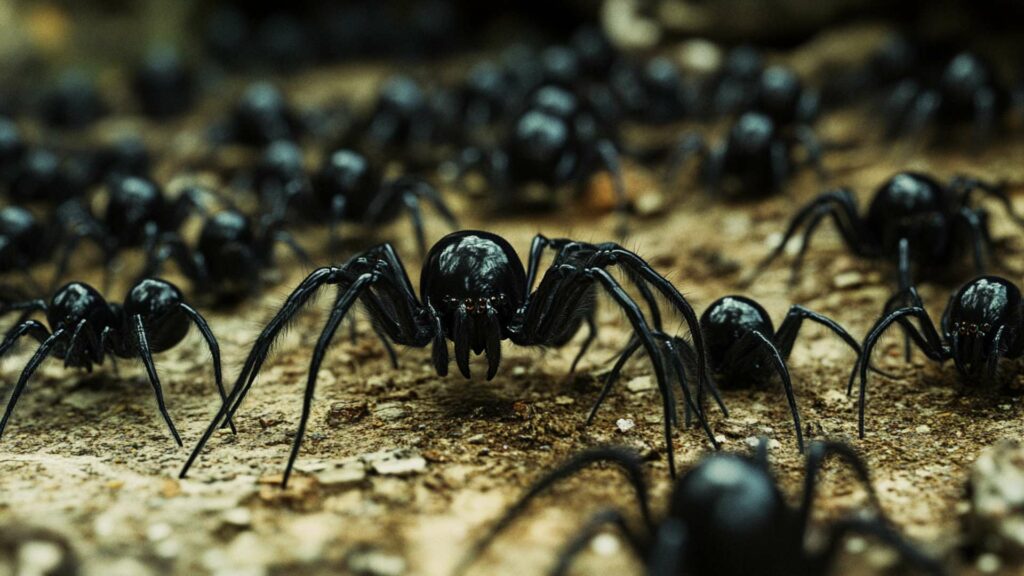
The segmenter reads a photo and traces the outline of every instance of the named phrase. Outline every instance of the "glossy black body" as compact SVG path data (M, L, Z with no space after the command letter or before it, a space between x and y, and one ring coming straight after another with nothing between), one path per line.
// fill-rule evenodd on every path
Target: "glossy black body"
M155 227L156 231L169 231L178 229L186 215L185 211L166 198L161 188L153 181L139 176L130 176L121 178L116 178L107 185L107 203L102 216L102 223L106 231L108 240L114 244L118 249L140 247L147 237L147 228Z
M968 126L973 130L973 145L977 147L987 143L1003 125L1003 121L1011 103L1011 92L1000 80L993 65L979 54L966 51L952 56L938 74L929 73L925 66L925 74L912 74L896 84L887 98L884 111L887 122L886 135L893 137L905 134L916 134L931 126L942 128L933 141L938 144L955 146L962 140L947 129Z
M53 128L80 129L89 126L107 113L108 107L103 101L92 79L81 71L69 71L60 76L52 87L42 97L41 114L43 121Z
M21 319L6 334L0 346L0 357L7 353L22 336L31 336L39 342L38 348L23 370L14 388L0 424L0 437L18 401L34 372L49 355L63 360L65 367L91 371L94 365L102 365L107 356L122 358L140 358L144 363L161 413L178 445L182 443L165 406L162 389L151 354L171 349L182 341L193 322L197 325L206 340L213 358L215 379L222 399L226 397L221 378L219 347L206 322L199 313L186 304L180 290L164 280L142 279L133 286L122 303L108 302L96 289L82 282L71 282L58 289L48 303L41 300L22 302L0 301L0 314L22 311ZM48 327L28 317L35 311L45 312Z
M611 173L615 192L621 209L625 209L625 193L621 180L617 146L618 135L616 126L599 112L585 94L571 91L555 84L541 86L528 96L524 107L512 120L497 146L492 148L470 148L464 151L459 177L471 170L479 170L495 192L499 206L504 209L520 208L528 205L521 191L529 185L540 184L550 191L551 197L542 203L552 204L556 189L569 185L580 191L594 174L604 171Z
M930 575L945 574L942 564L927 557L905 540L885 516L869 478L867 467L851 447L836 442L815 442L810 448L806 461L803 493L798 506L788 504L768 463L766 443L763 439L755 457L720 452L706 456L674 483L665 512L658 519L652 512L640 457L631 451L609 447L591 449L577 454L536 481L466 554L454 573L461 576L537 497L549 491L553 486L597 464L610 464L625 474L638 504L641 527L617 508L606 506L589 518L559 553L557 562L548 573L554 576L567 575L575 558L587 549L596 536L611 527L623 535L629 550L640 560L647 576L824 576L833 572L838 553L849 535L871 536L895 550L905 564ZM812 516L814 496L823 462L837 457L853 471L858 482L868 493L871 517L849 515L824 527L824 545L811 548L805 544Z
M46 260L52 254L55 243L53 233L30 212L17 206L8 206L0 210L0 274L23 271Z
M670 375L679 380L688 405L695 411L713 445L717 444L703 416L691 399L682 360L675 355L673 340L661 332L661 313L653 292L659 293L687 321L697 350L705 349L696 313L676 289L637 255L613 243L594 244L536 236L525 268L512 246L500 236L485 231L467 230L449 234L437 242L425 257L418 296L392 246L384 244L357 255L341 265L316 269L296 288L257 339L225 406L215 417L180 474L184 476L218 425L233 416L254 382L280 332L321 288L334 284L339 290L328 320L313 351L302 414L283 481L287 483L307 426L319 369L336 330L358 301L365 307L375 331L398 366L392 345L431 349L434 369L440 377L448 374L451 342L457 367L463 376L470 378L470 354L486 356L488 381L496 376L501 362L503 340L519 346L562 347L585 325L590 329L577 360L594 340L596 298L603 291L624 311L635 333L635 341L650 357L662 393L665 431L669 462L674 465L671 434L673 405ZM608 271L609 267L622 267L649 307L646 313ZM534 289L544 253L550 249L555 255ZM697 378L706 378L703 352L696 357Z
M667 57L656 57L640 64L620 60L612 70L609 82L612 92L616 97L626 117L631 120L647 124L658 124L681 121L693 110L695 97L693 87L687 84L677 66Z
M701 317L701 327L704 333L708 349L708 360L711 371L718 376L717 381L724 388L742 387L764 382L774 374L762 352L742 359L736 357L737 352L746 352L737 348L737 344L748 334L757 332L774 338L775 331L770 317L761 305L751 299L740 296L726 296L715 301L705 310Z
M971 251L977 273L984 272L987 259L996 259L990 235L987 210L974 206L973 197L980 193L999 201L1018 225L1024 226L1024 220L1013 213L1010 201L1003 186L970 177L958 176L943 184L930 175L918 172L899 172L881 184L876 191L864 216L859 215L856 200L849 189L841 188L825 192L796 212L784 234L782 241L761 264L762 269L782 252L787 242L803 227L803 243L793 266L793 279L798 272L812 235L822 221L830 217L838 228L844 243L851 252L862 258L891 260L897 264L900 290L911 285L911 263L932 270L948 270L961 253Z
M244 145L258 147L265 146L277 140L296 140L306 131L298 111L294 110L280 90L270 83L258 82L247 87L235 104L225 129L224 139Z
M169 48L159 48L147 53L135 72L132 85L135 97L144 114L155 119L165 119L179 116L191 108L195 100L195 80L192 72L177 52Z
M729 199L755 199L775 194L783 187L798 166L793 159L794 150L799 145L805 149L808 162L816 168L820 177L824 178L824 170L821 164L820 149L816 139L810 130L783 131L770 116L759 112L746 112L737 118L723 141L710 147L701 135L694 133L685 134L681 137L669 162L667 181L673 182L677 173L691 156L701 157L701 179L710 195L723 196Z
M259 291L263 284L263 273L275 266L274 249L279 242L287 245L301 263L308 264L308 257L291 235L282 229L282 220L274 215L266 215L256 222L234 208L215 213L204 220L197 242L192 247L176 234L164 234L160 239L157 247L152 253L143 276L159 275L167 259L175 262L181 272L192 282L194 291L199 297L209 299L218 304L235 304L240 300Z
M290 204L308 221L329 223L333 240L337 241L337 226L343 222L360 223L371 226L377 226L391 222L404 212L409 215L421 254L427 249L421 206L422 201L428 203L453 227L457 227L456 220L436 188L425 179L409 175L386 179L382 168L374 162L373 157L342 147L328 154L317 172L309 179L305 179L296 158L287 150L282 151L274 168L263 172L261 188L265 193L267 205L281 209L272 209L271 213L283 213L286 206Z
M994 386L998 377L997 370L1000 360L1020 358L1024 353L1024 341L1021 337L1024 329L1024 307L1019 286L1001 276L985 275L976 278L965 284L952 295L944 312L938 330L927 312L913 285L890 298L882 315L865 338L863 356L851 374L850 389L858 370L860 375L859 418L859 432L863 438L867 380L867 364L876 344L885 330L894 324L898 324L906 335L929 359L941 363L952 359L963 383L969 386Z

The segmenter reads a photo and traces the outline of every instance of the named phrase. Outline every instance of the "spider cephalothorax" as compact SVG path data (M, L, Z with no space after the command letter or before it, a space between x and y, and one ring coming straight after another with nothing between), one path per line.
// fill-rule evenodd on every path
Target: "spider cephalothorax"
M321 363L337 328L358 300L365 306L377 333L395 360L392 344L414 347L431 347L434 370L441 376L448 374L450 340L459 372L470 378L470 353L486 355L488 380L498 374L503 340L521 346L564 346L585 324L590 329L577 361L593 341L596 328L594 317L596 298L602 288L626 314L636 338L651 360L663 401L663 414L669 461L674 471L671 431L674 414L671 374L675 376L690 407L697 410L690 397L682 361L672 350L672 339L660 331L660 314L653 293L658 292L687 322L695 344L698 382L704 378L703 342L695 312L675 287L635 254L613 243L594 244L537 236L532 244L526 270L512 246L498 235L481 231L460 231L440 239L426 256L418 296L392 246L385 244L369 250L343 264L314 270L293 292L256 341L225 407L218 413L182 471L184 475L217 426L236 411L247 394L278 335L314 294L327 285L336 285L339 291L326 325L313 352L302 415L284 477L286 483L301 444ZM605 269L621 266L649 307L654 326L620 283ZM533 290L543 254L549 248L555 252L554 260ZM700 410L696 412L708 436L715 442Z

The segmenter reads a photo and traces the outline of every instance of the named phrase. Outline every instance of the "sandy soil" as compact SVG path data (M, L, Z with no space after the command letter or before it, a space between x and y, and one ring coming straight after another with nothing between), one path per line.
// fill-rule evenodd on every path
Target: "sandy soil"
M629 338L625 319L609 305L602 306L600 338L574 377L566 373L577 346L545 351L505 347L502 369L492 382L433 375L428 350L401 350L401 369L394 371L364 321L356 344L338 337L320 373L314 412L291 485L283 492L276 485L294 435L310 351L321 328L327 297L306 313L280 345L237 416L238 434L219 432L186 481L176 475L217 406L207 352L196 334L157 361L186 449L177 449L158 415L141 366L126 363L89 374L67 371L52 361L33 381L0 445L0 520L11 536L26 526L46 527L67 538L77 551L85 574L447 574L470 543L540 473L586 446L610 443L637 447L647 458L646 472L660 504L670 486L661 434L661 405L646 360L635 360L591 427L583 425L609 358ZM884 507L907 534L954 564L967 468L985 446L1023 431L1021 400L959 388L953 368L928 363L919 352L908 366L901 360L899 339L889 336L875 359L898 378L871 378L866 439L856 439L856 402L843 391L853 356L837 339L810 325L802 334L790 363L808 438L848 440L866 456ZM776 240L790 213L824 187L808 170L799 174L786 193L757 203L727 204L701 195L691 173L664 191L644 168L629 166L629 183L641 195L659 194L668 210L636 221L628 243L675 283L699 310L721 295L743 292L760 300L779 323L791 303L800 303L833 317L862 339L893 284L889 264L851 257L830 228L816 239L798 286L789 288L787 261L781 261L744 292L740 280ZM543 574L559 546L589 513L612 502L633 513L626 484L611 470L595 470L563 485L536 504L475 568L481 574ZM863 113L829 117L819 126L826 138L858 140L863 145L827 156L833 184L849 184L865 206L874 187L898 168L913 167L946 177L962 170L1024 184L1021 143L1000 142L979 157L887 147L862 134ZM748 451L757 436L770 437L772 463L787 494L796 500L804 472L780 386L725 393L731 417L712 412L712 427L726 450ZM452 196L466 227L483 227L505 236L524 254L534 233L596 241L613 238L614 220L605 215L573 217L569 226L564 214L511 219L486 218L477 201ZM259 299L234 310L204 310L220 340L229 377L236 374L255 335L306 271L292 263ZM819 493L817 517L823 524L857 507L864 498L847 474L829 466ZM578 562L576 574L640 573L618 540L604 538ZM890 569L892 558L882 551L852 543L844 560L849 572L875 573ZM710 450L699 429L676 430L676 459L684 470ZM415 247L404 221L376 234L396 241L413 279L419 274ZM922 293L937 320L951 290L969 274L964 270L947 281L924 283ZM1016 236L1006 242L1011 264L1024 265L1024 244L1004 216L994 215L996 237ZM32 350L25 346L2 363L5 395ZM308 246L324 246L322 231L300 235ZM434 239L445 231L443 222L431 217L428 230ZM318 78L351 84L348 70ZM366 232L351 227L344 234L367 241ZM636 427L621 433L618 419L631 419ZM1008 364L1007 378L1019 380L1015 366Z

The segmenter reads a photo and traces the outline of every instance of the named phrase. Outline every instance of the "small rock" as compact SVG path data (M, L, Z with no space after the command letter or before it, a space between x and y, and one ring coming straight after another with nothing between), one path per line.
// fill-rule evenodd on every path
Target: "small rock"
M755 449L760 445L761 438L752 436L747 438L743 441L749 446ZM781 443L777 440L773 438L769 438L767 442L768 450L775 450L781 447Z
M402 419L407 416L407 412L403 406L397 402L389 402L378 404L374 410L374 416L382 420L389 421L394 421Z
M486 438L484 434L476 434L466 439L466 442L470 444L482 444Z
M401 476L419 473L426 469L427 461L418 453L407 450L393 450L368 454L361 457L364 461L368 463L373 472L379 475L386 475Z
M245 528L250 526L252 521L252 515L250 509L243 507L237 507L225 511L221 516L222 522L226 525L232 526L240 528Z
M923 424L916 427L915 431L920 434L926 434L930 432L931 430L929 426L927 425L923 425Z
M355 486L362 482L366 476L366 466L361 462L351 462L339 467L331 468L325 470L319 473L317 477L321 485L327 488L346 488Z
M340 427L344 425L357 422L368 414L368 409L366 401L356 400L343 401L335 402L330 405L326 418L326 422L329 427Z
M350 572L362 576L399 576L406 571L406 562L402 557L371 548L364 548L351 551L346 559L347 568Z
M616 421L616 427L621 433L625 433L634 428L636 423L631 419L625 418L621 418Z
M637 393L652 390L655 386L653 380L650 375L645 375L636 377L627 382L626 386L627 390L633 393Z
M833 279L833 286L838 289L847 289L857 287L863 284L865 280L864 276L859 271L847 271L835 275Z
M1024 559L1024 443L1018 440L1008 440L999 443L981 453L971 470L968 486L968 491L971 507L965 519L965 528L969 540L982 550L1008 558Z
M986 553L979 556L976 562L976 566L979 571L986 574L992 574L998 572L1001 567L1001 562L998 556L990 553Z
M560 395L555 398L555 404L564 406L567 405L572 405L576 402L573 398L564 395Z

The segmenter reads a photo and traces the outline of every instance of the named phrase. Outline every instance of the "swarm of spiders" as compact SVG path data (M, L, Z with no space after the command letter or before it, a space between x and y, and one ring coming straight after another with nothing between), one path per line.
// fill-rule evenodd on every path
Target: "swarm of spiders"
M194 324L210 350L216 393L209 410L213 416L179 472L185 478L219 428L231 428L282 334L325 288L334 288L328 316L310 352L301 412L281 481L287 487L310 424L320 370L343 323L357 337L355 311L362 311L396 370L399 348L429 348L431 368L441 378L452 368L470 380L474 356L484 356L486 381L499 375L504 345L561 349L584 337L568 371L573 373L599 335L598 302L611 301L629 326L585 422L591 424L632 357L645 355L661 401L663 451L673 483L668 510L655 517L639 456L614 447L585 450L545 476L493 526L460 566L465 570L534 498L559 481L601 461L623 469L636 495L643 523L636 527L616 509L603 509L566 545L551 573L560 575L606 525L616 527L649 574L827 574L848 535L866 534L893 548L909 567L937 575L945 569L902 536L880 507L859 454L842 442L805 442L806 427L788 361L805 321L823 325L853 352L847 395L858 381L858 435L865 436L866 391L872 356L882 334L895 324L902 331L908 360L913 343L930 361L951 361L967 385L1000 385L999 361L1024 356L1024 302L1007 264L1005 243L993 237L989 211L979 200L998 203L1012 225L1021 226L1007 183L981 176L904 170L879 183L864 212L851 188L832 185L826 161L837 144L818 137L817 117L843 103L835 91L852 92L881 106L884 138L929 138L976 152L1013 127L1007 119L1024 97L983 57L968 50L941 56L896 39L837 87L819 86L747 46L731 50L717 72L694 79L667 57L640 58L619 50L598 28L585 27L564 43L537 48L518 45L477 63L451 81L400 73L383 80L369 103L338 101L303 108L278 86L261 80L239 90L207 130L202 150L180 164L173 180L160 171L164 149L132 135L87 146L54 144L111 112L90 78L71 73L45 92L37 112L47 131L24 130L19 121L0 117L0 277L20 284L0 290L0 316L16 316L0 342L1 358L27 336L39 343L16 379L0 422L0 441L17 431L14 410L47 357L84 371L118 359L141 359L159 412L176 444L183 445L152 356L180 345ZM703 189L711 202L757 202L785 193L800 170L812 166L825 191L795 211L779 242L749 276L749 283L768 269L802 230L791 278L796 283L813 234L831 221L847 250L860 259L889 262L896 274L892 295L861 344L834 319L796 303L776 326L764 306L745 294L722 294L699 313L684 294L692 285L628 248L634 198L623 173L627 162L658 174L674 201L687 202L687 190ZM719 449L707 395L727 419L734 389L768 386L777 379L791 420L795 449L806 454L806 483L800 507L789 506L770 469L764 441L754 457L715 451L677 477L674 441L681 402L684 428L696 422L713 450ZM461 227L458 206L469 204L491 221L504 215L573 209L600 175L610 178L619 238L594 241L536 235L522 253L498 233ZM258 335L231 386L224 387L219 342L200 309L235 310L300 268L305 275ZM180 55L163 50L148 54L130 78L135 107L155 123L187 115L201 92L196 74ZM827 527L824 548L807 547L814 493L822 462L831 455L847 462L868 490L874 516L845 518ZM954 292L937 327L917 291L917 278L960 273L966 255L977 275ZM687 125L654 145L630 138L638 128ZM98 256L104 273L100 289L76 278ZM413 232L408 243L383 241L406 216ZM418 251L416 288L400 253L411 245ZM131 279L123 299L113 299L115 277ZM431 244L433 231L432 211L449 231ZM177 273L187 290L161 277ZM681 319L690 338L671 328Z

